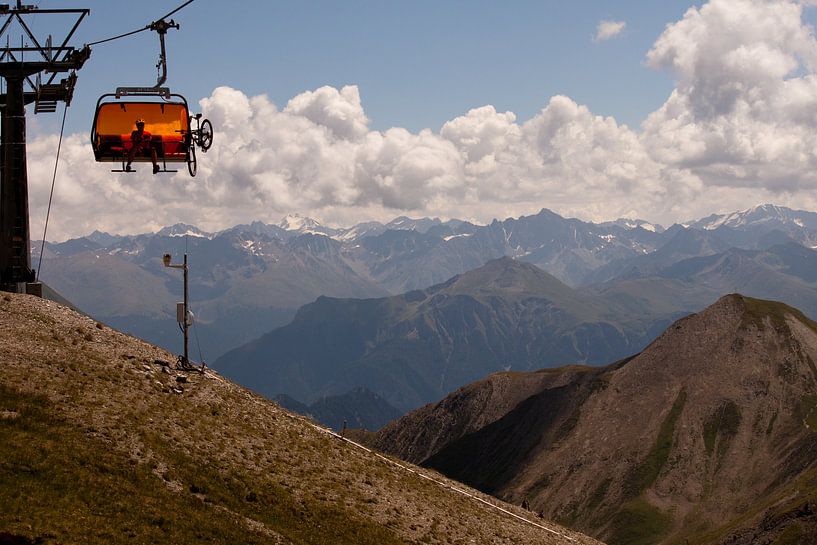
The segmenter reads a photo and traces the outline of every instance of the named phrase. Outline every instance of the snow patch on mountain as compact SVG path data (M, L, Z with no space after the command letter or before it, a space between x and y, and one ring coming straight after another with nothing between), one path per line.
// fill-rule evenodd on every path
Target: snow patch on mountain
M313 230L323 227L321 223L311 218L301 216L298 214L289 214L282 219L278 224L278 226L288 231L303 231L308 229Z
M426 233L432 227L443 224L439 218L419 218L415 219L404 216L400 216L385 225L385 229L398 230L413 230L422 233Z
M601 223L600 225L606 227L616 226L631 230L639 228L655 233L661 233L665 230L663 226L645 221L645 220L626 218L620 218L616 220Z
M162 229L156 233L158 236L179 237L183 237L187 236L191 237L204 238L211 240L215 236L211 233L207 233L192 225L181 223L176 224Z
M332 238L341 242L349 242L370 236L375 236L382 233L387 229L384 225L376 221L360 223L346 230L342 230Z
M735 229L751 226L776 222L784 224L792 224L801 227L805 227L802 218L803 213L786 208L771 204L760 204L745 210L724 214L715 214L695 222L690 222L693 227L706 230L714 230L724 226Z

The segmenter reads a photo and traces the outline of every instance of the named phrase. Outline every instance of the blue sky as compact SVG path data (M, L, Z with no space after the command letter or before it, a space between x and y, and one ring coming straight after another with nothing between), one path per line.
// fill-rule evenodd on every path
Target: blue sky
M671 76L643 66L646 53L667 24L683 16L690 2L501 2L377 1L323 2L246 0L233 4L208 0L196 0L173 17L182 27L168 34L171 88L196 102L221 84L235 87L250 95L265 94L280 106L298 93L323 86L358 85L372 128L380 130L399 125L415 132L423 128L439 129L444 122L475 107L491 104L501 111L514 111L522 121L540 111L552 95L565 94L600 115L611 116L633 128L664 101L672 88ZM159 43L154 33L145 33L94 47L91 59L81 72L76 98L68 121L71 130L85 130L96 96L121 84L153 84ZM78 30L76 43L85 43L138 28L182 3L150 0L138 2L38 2L41 7L89 7L92 13ZM622 35L599 44L593 41L598 22L605 19L627 21ZM56 121L37 119L50 131Z
M62 221L53 224L56 239L85 234L96 229L120 233L146 232L181 220L211 231L254 220L273 222L293 212L339 226L373 219L387 221L399 215L453 217L479 222L533 213L547 207L561 214L599 222L626 216L664 224L747 208L765 202L817 211L817 45L814 0L739 0L607 2L249 1L234 3L197 0L174 16L182 28L167 35L171 86L214 122L214 149L199 158L199 176L110 173L110 165L94 163L87 138L97 97L119 85L150 85L155 81L159 39L149 32L94 47L91 58L80 73L55 191L55 207ZM92 13L80 28L74 43L87 43L141 27L182 3L175 1L144 0L140 2L86 2ZM29 163L32 227L44 219L60 114L29 117ZM595 39L600 23L617 22L622 31L606 40ZM39 1L41 7L78 7L78 3ZM32 22L35 31L48 31L44 15Z

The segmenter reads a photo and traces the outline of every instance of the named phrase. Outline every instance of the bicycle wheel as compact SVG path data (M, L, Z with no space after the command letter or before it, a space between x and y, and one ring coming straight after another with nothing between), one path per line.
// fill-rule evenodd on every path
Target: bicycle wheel
M201 149L205 152L211 147L213 140L213 130L211 122L207 119L205 119L201 122L201 126L199 130L199 138L198 138Z
M187 164L188 170L192 178L196 176L197 168L197 161L195 151L195 146L191 145L188 149L187 156Z

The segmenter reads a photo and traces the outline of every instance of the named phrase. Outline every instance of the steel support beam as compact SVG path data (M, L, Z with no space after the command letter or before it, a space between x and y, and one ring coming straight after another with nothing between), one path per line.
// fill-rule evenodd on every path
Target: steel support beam
M6 77L6 102L0 113L0 190L0 291L25 292L25 283L35 281L35 274L31 266L26 151L26 120L24 88L24 77Z
M76 80L75 71L81 68L90 55L90 48L86 46L81 49L69 47L68 43L82 20L90 11L86 9L41 10L34 6L24 5L18 0L15 7L0 3L0 18L5 18L0 27L0 39L7 33L13 21L17 22L33 46L23 42L18 48L7 42L6 47L0 47L0 77L6 81L6 92L0 95L0 290L22 293L41 293L41 286L33 284L37 278L31 262L26 146L26 105L36 102L35 112L53 112L58 101L70 104ZM51 37L44 41L38 40L22 16L52 14L75 14L77 18L65 39L56 48L51 45ZM72 72L58 84L53 84L56 74ZM24 60L26 52L38 52L37 60ZM32 78L41 72L48 75L47 83L41 83L41 77Z

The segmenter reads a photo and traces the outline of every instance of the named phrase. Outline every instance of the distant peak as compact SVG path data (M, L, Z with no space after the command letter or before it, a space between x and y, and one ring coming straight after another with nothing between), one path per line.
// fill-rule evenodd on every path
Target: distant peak
M156 234L160 236L176 237L189 236L203 238L212 238L212 234L203 231L193 225L181 223L178 223L171 226L165 227Z
M695 227L707 230L713 230L721 227L738 228L744 228L748 226L759 225L791 224L803 227L804 217L814 214L769 203L763 203L744 210L725 214L714 214L690 224Z
M309 229L313 229L323 226L320 222L311 218L301 216L298 214L290 214L281 219L278 226L288 231L297 231Z
M751 212L760 211L769 212L771 211L778 212L782 210L789 210L789 209L772 204L768 203L760 204L751 207L743 212Z
M620 218L615 220L602 223L600 225L606 226L615 225L630 230L632 230L640 228L646 231L657 233L661 233L665 230L663 226L639 219L629 218Z
M801 311L782 302L749 297L736 293L731 293L722 297L704 311L708 312L729 309L737 310L742 319L742 325L752 324L761 329L765 328L767 323L778 328L785 325L787 316L794 318L817 333L817 323L805 316Z
M504 256L487 262L483 266L460 275L448 282L446 287L455 291L472 293L481 292L501 292L507 295L538 294L548 293L552 295L572 292L571 288L535 265Z
M386 228L392 230L410 230L425 233L431 228L442 223L439 218L430 218L426 217L420 218L410 218L406 216L399 216L385 225Z

